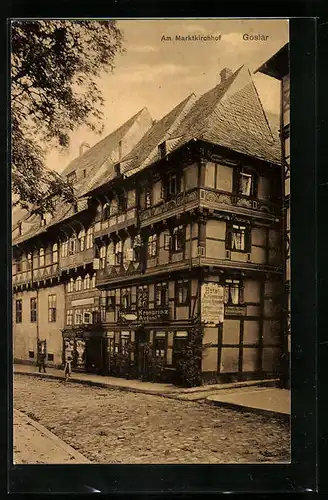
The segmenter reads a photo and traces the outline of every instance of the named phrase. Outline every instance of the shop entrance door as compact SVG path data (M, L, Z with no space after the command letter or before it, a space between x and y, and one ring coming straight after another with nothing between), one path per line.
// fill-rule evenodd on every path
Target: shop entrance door
M102 338L100 337L96 338L90 338L86 340L86 371L92 373L101 373L103 366L103 359Z
M140 327L136 332L136 337L135 341L136 349L135 355L137 370L138 378L142 378L147 375L147 359L145 353L145 345L147 341L147 333L143 327Z

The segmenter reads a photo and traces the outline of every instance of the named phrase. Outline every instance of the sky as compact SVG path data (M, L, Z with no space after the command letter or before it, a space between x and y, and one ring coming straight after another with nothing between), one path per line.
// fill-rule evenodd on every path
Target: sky
M248 66L265 110L279 115L280 97L279 81L261 74L252 74L256 69L289 41L288 20L230 20L226 19L140 20L117 20L118 26L123 34L125 53L116 57L114 73L103 75L99 82L105 100L104 115L104 128L101 135L93 133L82 127L72 133L70 147L64 153L54 149L49 153L46 160L47 166L60 172L79 154L79 147L82 142L87 142L91 147L143 108L146 107L154 120L160 119L180 102L193 92L199 96L220 82L220 72L225 66L235 71L242 65ZM183 37L189 35L212 36L220 39L207 41L183 41L175 39L176 35ZM263 35L267 37L265 41L257 40L243 40L244 35Z

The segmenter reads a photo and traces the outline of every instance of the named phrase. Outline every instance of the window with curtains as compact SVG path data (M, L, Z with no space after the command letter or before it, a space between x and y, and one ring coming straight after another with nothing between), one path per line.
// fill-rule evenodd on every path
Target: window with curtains
M52 263L58 263L58 244L56 243L54 243L52 247Z
M129 288L124 288L122 289L121 290L121 307L124 309L128 309L131 307L132 299L131 289Z
M171 173L169 174L168 174L164 183L164 193L166 198L168 199L176 195L180 192L181 188L181 176L175 173Z
M171 251L174 252L181 252L184 250L185 244L185 227L183 226L178 226L173 229L173 230L171 238Z
M28 253L27 254L27 269L28 271L32 269L32 253L30 252ZM58 254L57 257L58 259Z
M71 278L68 283L67 286L67 292L69 293L74 291L75 289L75 283L73 278Z
M102 245L99 250L99 255L100 269L104 269L106 265L106 246L104 245Z
M92 226L87 230L86 237L86 249L92 248L93 246L93 228Z
M16 323L21 323L22 321L22 299L18 299L17 301L16 299Z
M73 311L71 310L67 310L66 315L66 323L69 327L70 326L73 324Z
M88 274L86 275L85 276L83 282L83 286L84 290L86 290L90 289L90 275Z
M56 295L49 295L48 298L48 321L51 322L56 322L56 309L57 311L56 304Z
M180 280L176 282L176 303L178 306L183 305L188 305L190 298L190 281L188 280Z
M44 248L40 248L39 251L39 267L44 267L45 263L45 252Z
M160 359L165 360L166 348L166 332L155 332L153 343L153 347L154 353L157 358L162 358Z
M69 239L68 246L68 255L74 255L76 252L77 243L77 239L75 235Z
M257 188L258 180L257 182L258 175L251 169L243 168L240 170L235 171L235 192L241 195L255 197L257 196Z
M232 251L246 252L250 252L251 248L251 244L250 237L251 234L250 229L247 225L243 224L233 224L227 227L226 242L226 248Z
M122 250L123 244L122 246L122 241L120 241L115 244L115 265L121 265L123 262L123 254Z
M242 293L242 289L240 280L227 279L225 282L225 288L224 303L227 305L237 305L242 303L243 302Z
M37 298L35 297L30 299L30 321L32 322L36 322L37 320Z
M76 290L77 291L81 291L82 289L82 278L80 275L76 280L75 286Z
M85 231L84 229L80 231L78 235L79 247L79 249L81 252L84 251L85 245Z
M148 308L149 294L148 285L144 285L142 286L138 286L137 289L137 307L141 309L143 309Z
M168 306L169 301L168 300L168 283L162 282L164 283L156 283L155 286L155 306L160 307Z
M148 236L148 257L152 258L157 256L157 235L155 234Z

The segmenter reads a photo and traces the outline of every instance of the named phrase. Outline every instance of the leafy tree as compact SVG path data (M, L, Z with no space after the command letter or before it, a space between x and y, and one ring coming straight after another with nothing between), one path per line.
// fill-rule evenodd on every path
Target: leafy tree
M69 144L69 133L81 125L86 125L90 129L97 132L102 130L101 122L103 103L103 98L96 81L102 73L114 70L114 60L117 53L122 52L122 35L115 22L111 20L90 21L82 20L41 20L25 21L12 21L11 32L11 110L12 144L11 152L13 197L15 202L26 208L32 205L38 206L39 211L54 211L53 199L61 196L68 202L74 202L74 191L56 172L45 168L45 154L50 147L66 148Z

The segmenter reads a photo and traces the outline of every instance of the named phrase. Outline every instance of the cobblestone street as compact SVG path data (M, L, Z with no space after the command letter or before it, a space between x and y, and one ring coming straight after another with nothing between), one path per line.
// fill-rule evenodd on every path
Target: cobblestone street
M259 415L214 407L204 403L176 400L153 395L131 393L43 379L35 379L22 375L14 375L14 407L41 424L94 463L226 463L285 462L290 460L290 440L289 425L280 420Z

